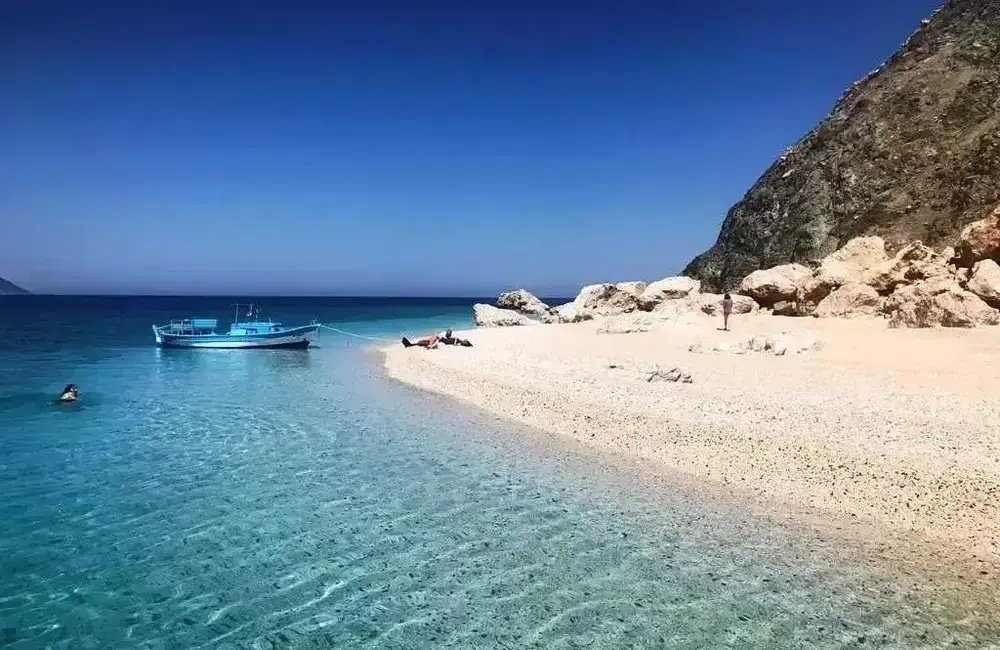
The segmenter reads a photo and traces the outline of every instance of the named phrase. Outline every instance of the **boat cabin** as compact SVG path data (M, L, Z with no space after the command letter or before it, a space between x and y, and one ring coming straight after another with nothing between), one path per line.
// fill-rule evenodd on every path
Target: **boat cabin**
M195 319L172 320L165 330L165 332L174 335L198 335L215 334L218 327L218 323L217 319Z
M283 328L281 323L257 321L251 322L235 322L230 326L229 334L233 336L245 336L276 332L280 332Z

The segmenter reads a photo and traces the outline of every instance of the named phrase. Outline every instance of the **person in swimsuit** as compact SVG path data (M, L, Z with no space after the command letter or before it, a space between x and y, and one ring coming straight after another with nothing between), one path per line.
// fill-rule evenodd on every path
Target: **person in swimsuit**
M432 334L415 341L411 341L405 337L402 338L402 343L404 347L423 347L429 349L435 349L439 344L450 345L458 345L466 347L473 347L470 341L453 337L451 329L448 329L437 334Z
M732 312L733 302L730 294L727 291L724 295L722 302L722 306L724 322L724 330L728 331L728 321Z
M76 384L71 383L66 386L62 392L58 400L61 403L69 403L76 402L79 398L79 390Z

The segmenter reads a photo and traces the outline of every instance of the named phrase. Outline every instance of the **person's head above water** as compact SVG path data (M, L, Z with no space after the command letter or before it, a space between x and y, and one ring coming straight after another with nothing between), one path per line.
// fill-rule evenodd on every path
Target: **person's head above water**
M66 403L76 402L79 398L79 391L76 384L71 383L66 385L59 397L57 402Z

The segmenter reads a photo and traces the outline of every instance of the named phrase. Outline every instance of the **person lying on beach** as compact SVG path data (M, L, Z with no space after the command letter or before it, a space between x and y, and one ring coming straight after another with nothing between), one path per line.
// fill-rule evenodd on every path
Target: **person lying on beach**
M79 398L79 390L76 384L71 383L64 388L58 400L59 403L67 403L76 402Z
M452 336L452 330L449 329L445 331L437 334L432 334L412 342L405 337L402 338L402 345L407 348L416 346L434 350L439 344L450 345L458 345L466 347L473 347L470 341Z

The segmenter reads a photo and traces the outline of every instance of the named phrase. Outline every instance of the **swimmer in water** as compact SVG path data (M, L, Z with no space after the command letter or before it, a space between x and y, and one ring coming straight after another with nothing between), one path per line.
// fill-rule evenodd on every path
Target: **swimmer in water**
M61 403L67 403L76 402L79 398L79 390L76 384L71 383L66 386L62 392L58 400Z

